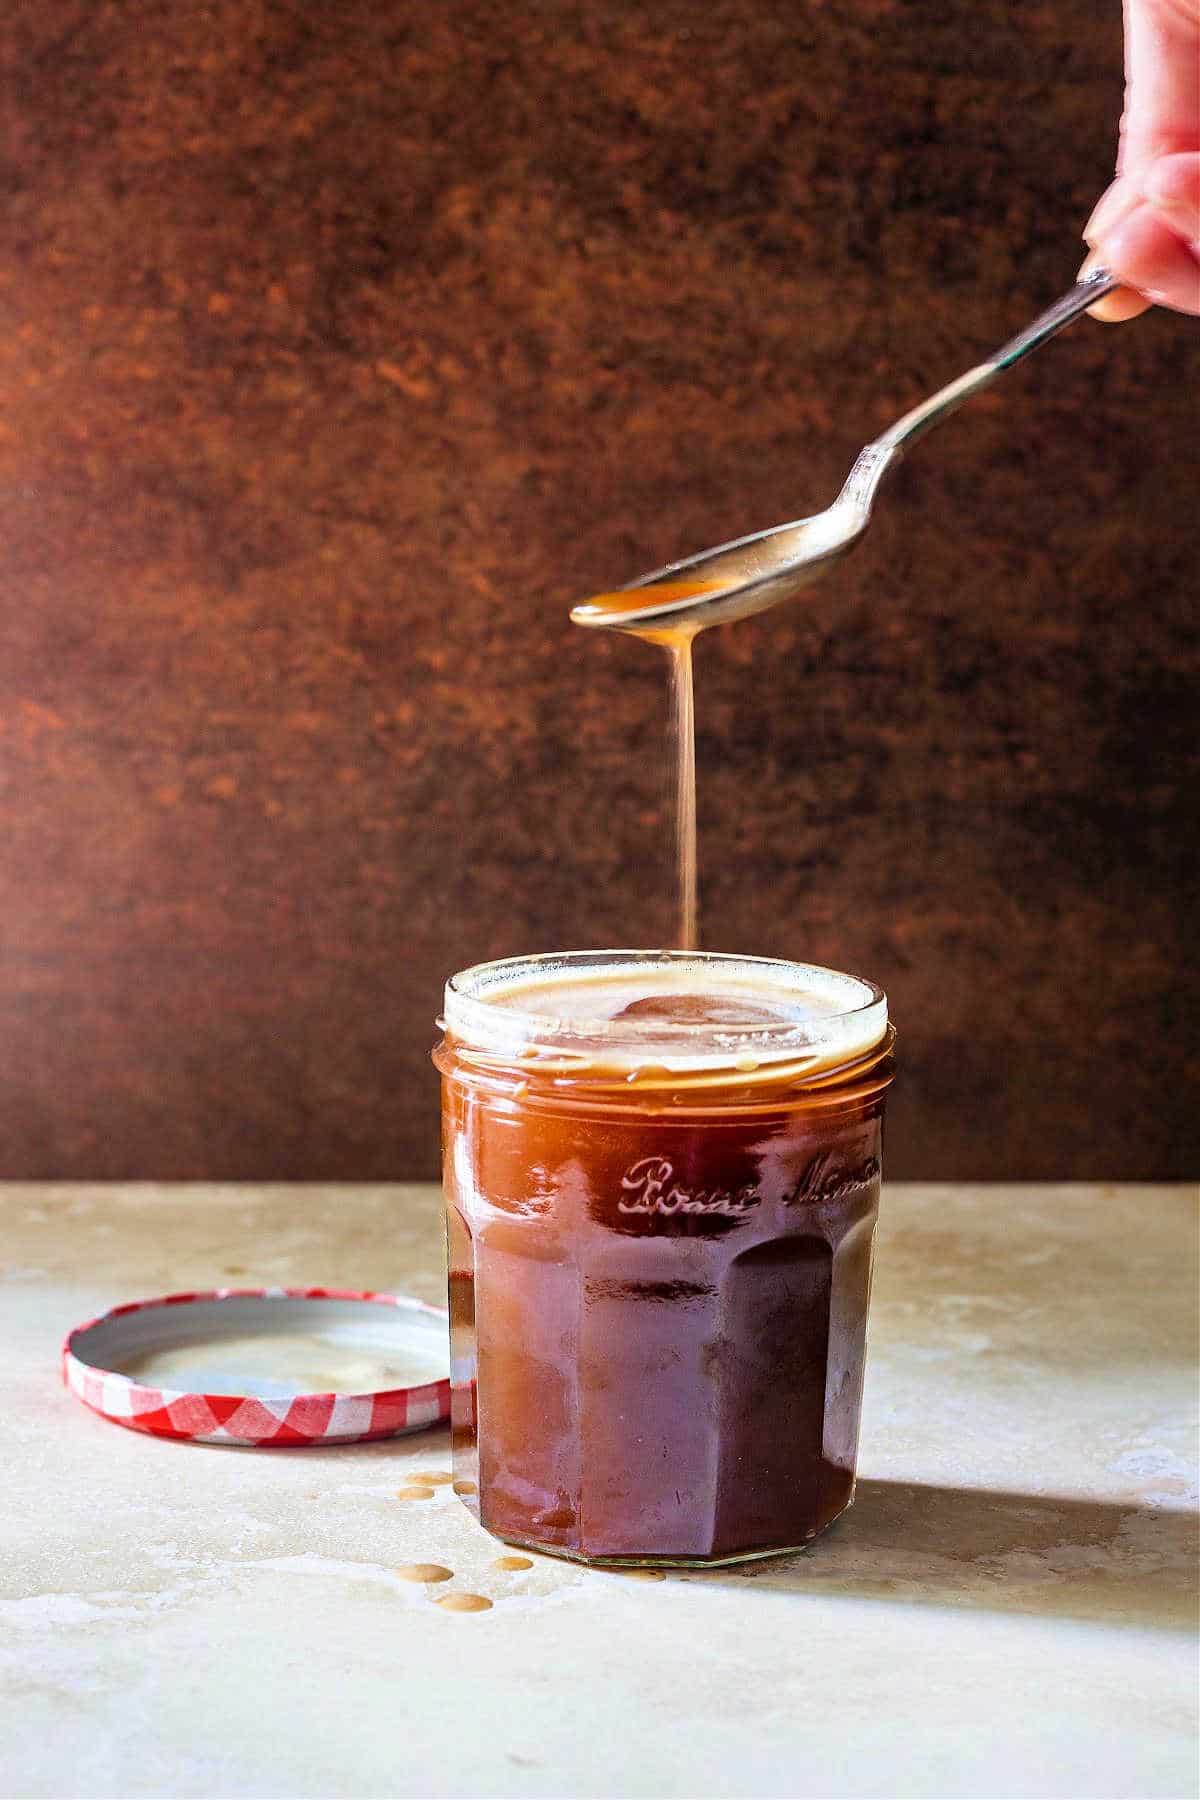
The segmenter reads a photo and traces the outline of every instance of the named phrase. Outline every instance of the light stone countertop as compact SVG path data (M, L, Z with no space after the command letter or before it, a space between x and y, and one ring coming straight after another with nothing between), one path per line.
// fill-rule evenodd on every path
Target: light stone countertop
M543 1558L516 1575L492 1567L501 1551L447 1488L422 1505L394 1499L405 1469L449 1466L444 1430L362 1447L251 1452L172 1443L124 1430L89 1413L59 1385L58 1350L67 1328L120 1301L204 1285L273 1283L366 1286L443 1298L438 1198L432 1187L0 1186L0 1306L6 1386L0 1538L0 1793L91 1800L91 1796L462 1797L750 1796L758 1800L1044 1800L1188 1800L1195 1792L1195 1189L1178 1187L886 1187L883 1201L857 1504L801 1556L649 1583ZM496 1603L488 1613L446 1615L394 1568L436 1560Z

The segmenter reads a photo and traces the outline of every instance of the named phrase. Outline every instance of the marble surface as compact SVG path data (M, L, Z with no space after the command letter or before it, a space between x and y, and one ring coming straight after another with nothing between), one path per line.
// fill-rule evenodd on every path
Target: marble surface
M6 1379L1 1624L3 1791L24 1796L478 1796L946 1797L988 1800L1185 1800L1195 1789L1194 1526L1195 1190L1177 1187L889 1186L884 1195L858 1500L844 1520L802 1556L728 1572L672 1574L657 1584L540 1559L527 1572L498 1571L500 1551L447 1488L416 1504L395 1498L406 1472L449 1466L445 1433L327 1451L231 1452L145 1438L93 1417L59 1386L56 1355L66 1328L118 1300L225 1281L377 1285L437 1299L442 1284L436 1191L429 1187L6 1186L0 1189L0 1302ZM448 1565L457 1588L490 1596L492 1611L449 1615L394 1570L417 1561Z

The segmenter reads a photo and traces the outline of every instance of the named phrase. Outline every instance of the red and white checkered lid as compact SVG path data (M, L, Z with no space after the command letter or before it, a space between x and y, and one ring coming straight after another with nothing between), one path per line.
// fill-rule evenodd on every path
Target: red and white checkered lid
M69 1332L62 1351L64 1383L88 1406L108 1419L139 1431L205 1443L257 1447L350 1443L414 1432L449 1418L447 1314L414 1298L369 1292L275 1287L188 1292L119 1306ZM340 1377L367 1379L367 1391L333 1391ZM328 1379L331 1391L309 1391L312 1384Z

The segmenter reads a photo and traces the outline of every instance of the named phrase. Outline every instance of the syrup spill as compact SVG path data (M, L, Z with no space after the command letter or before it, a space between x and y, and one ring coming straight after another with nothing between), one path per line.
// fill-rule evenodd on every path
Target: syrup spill
M435 1563L421 1563L398 1567L395 1572L398 1578L405 1581L424 1584L439 1583L452 1579L453 1571L446 1567Z
M469 1480L453 1480L452 1491L459 1496L474 1495L477 1491L477 1484Z
M455 1592L436 1597L433 1602L447 1612L462 1613L482 1612L492 1608L493 1602L485 1596L466 1592Z
M409 1486L397 1490L396 1498L400 1500L432 1500L434 1496L434 1489L430 1486Z
M453 1483L453 1477L451 1471L439 1470L431 1471L418 1471L406 1478L408 1485L433 1486L439 1486Z
M533 1560L527 1557L516 1555L509 1555L496 1558L492 1566L497 1569L507 1571L522 1571L530 1569L534 1566Z

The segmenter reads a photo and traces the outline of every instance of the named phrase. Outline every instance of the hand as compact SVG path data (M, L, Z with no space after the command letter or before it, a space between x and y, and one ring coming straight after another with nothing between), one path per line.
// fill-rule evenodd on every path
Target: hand
M1113 322L1134 317L1153 303L1200 315L1200 0L1124 0L1126 88L1116 178L1101 198L1082 233L1091 250L1083 269L1102 263L1125 284L1089 309L1094 317Z

